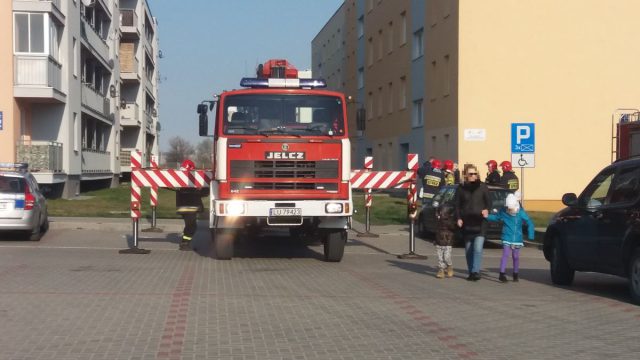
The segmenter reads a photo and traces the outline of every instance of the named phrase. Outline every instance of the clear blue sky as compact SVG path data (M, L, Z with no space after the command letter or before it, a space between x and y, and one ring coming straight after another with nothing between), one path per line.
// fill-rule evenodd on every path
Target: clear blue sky
M161 152L168 149L168 139L174 136L180 136L190 141L194 146L203 139L198 136L196 104L224 90L239 88L240 77L253 75L257 64L271 58L286 58L299 69L311 69L311 41L340 6L341 0L149 0L152 13L158 20L159 46L163 53L163 58L159 60L160 81L159 90L159 119L161 123L160 142Z

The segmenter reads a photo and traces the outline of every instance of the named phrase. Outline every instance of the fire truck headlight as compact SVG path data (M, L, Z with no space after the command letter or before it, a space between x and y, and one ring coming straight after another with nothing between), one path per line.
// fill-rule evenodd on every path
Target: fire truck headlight
M245 212L245 203L240 201L233 201L226 203L226 214L232 216L243 215Z
M330 214L341 213L343 212L343 205L340 203L327 203L325 206L325 212Z

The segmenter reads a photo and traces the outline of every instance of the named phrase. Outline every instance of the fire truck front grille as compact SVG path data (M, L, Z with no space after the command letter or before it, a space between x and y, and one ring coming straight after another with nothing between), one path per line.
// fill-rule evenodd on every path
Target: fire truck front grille
M289 182L231 182L231 189L235 191L244 190L313 190L334 191L338 190L338 183L311 183Z
M286 178L293 179L334 179L338 177L338 161L260 161L232 160L230 163L230 178L253 178L266 179L273 178L282 179Z

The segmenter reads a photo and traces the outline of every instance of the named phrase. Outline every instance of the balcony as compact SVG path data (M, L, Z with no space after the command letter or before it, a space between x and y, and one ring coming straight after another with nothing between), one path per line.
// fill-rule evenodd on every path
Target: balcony
M66 95L62 90L62 77L61 64L51 57L46 55L42 56L26 55L16 55L14 58L15 67L14 72L14 96L18 98L38 98L55 100L62 103L66 102Z
M54 18L62 25L65 26L65 16L61 4L61 0L13 0L13 10L16 12L45 12L53 14Z
M90 84L82 83L81 100L81 104L86 108L92 111L96 115L104 120L109 121L110 109L110 100L90 86Z
M125 82L139 82L141 79L140 71L139 70L140 66L139 61L136 56L128 56L130 57L123 56L121 51L120 61L121 73L121 79Z
M89 49L102 61L104 66L112 70L113 65L110 61L109 51L109 47L106 42L87 21L84 17L82 17L81 26L81 36L85 46Z
M121 120L120 121L121 126L140 126L139 105L136 103L126 103L125 107L120 109Z
M128 9L120 8L120 29L124 38L134 38L139 39L140 35L138 15L134 9Z
M106 151L100 151L89 149L82 149L82 173L111 173L111 156L110 152Z
M56 173L61 173L63 168L63 152L62 143L47 141L37 141L23 140L17 143L17 162L28 162L31 172Z

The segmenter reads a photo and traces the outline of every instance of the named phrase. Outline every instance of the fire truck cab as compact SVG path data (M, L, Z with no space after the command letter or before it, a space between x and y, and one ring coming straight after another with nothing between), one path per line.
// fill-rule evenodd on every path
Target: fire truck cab
M235 239L242 235L257 238L267 228L288 228L290 236L302 239L309 235L319 235L324 244L324 260L337 262L342 259L353 208L350 181L350 144L347 131L346 106L345 96L341 93L323 90L326 85L323 79L300 78L297 69L285 60L270 60L258 66L256 78L242 78L240 85L243 89L222 92L212 100L198 104L201 137L208 134L208 111L213 111L213 178L210 188L210 217L209 224L217 259L232 259Z

